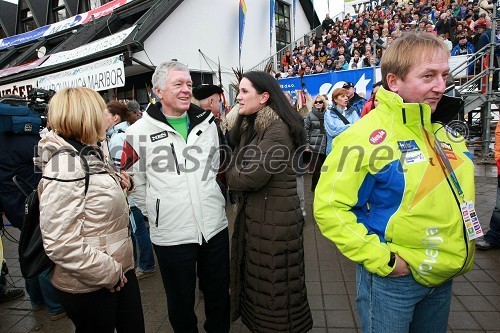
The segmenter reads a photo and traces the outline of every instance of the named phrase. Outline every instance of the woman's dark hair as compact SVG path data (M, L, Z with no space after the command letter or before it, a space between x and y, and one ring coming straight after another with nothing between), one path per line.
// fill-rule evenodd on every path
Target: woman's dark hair
M251 83L254 89L260 94L267 92L269 93L269 98L266 105L273 109L280 118L288 125L293 141L297 148L305 144L305 140L304 129L300 121L300 117L288 100L275 78L271 75L262 71L251 71L243 74L242 78L247 78ZM234 128L240 128L243 117L239 116ZM239 141L239 138L234 138L234 142ZM236 136L239 136L239 133L232 133Z
M110 113L114 115L118 115L120 118L121 122L126 121L130 124L132 124L137 120L135 114L129 111L126 105L118 101L112 101L107 103L107 107Z

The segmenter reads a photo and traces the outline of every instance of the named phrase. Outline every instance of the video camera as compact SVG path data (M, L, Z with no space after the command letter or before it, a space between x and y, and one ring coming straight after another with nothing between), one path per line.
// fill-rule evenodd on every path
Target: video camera
M46 90L38 88L34 88L29 91L28 96L29 99L24 99L18 96L4 96L0 101L0 133L9 132L7 133L22 134L37 134L46 126L47 120L47 115L48 103L50 99L56 92L52 90Z

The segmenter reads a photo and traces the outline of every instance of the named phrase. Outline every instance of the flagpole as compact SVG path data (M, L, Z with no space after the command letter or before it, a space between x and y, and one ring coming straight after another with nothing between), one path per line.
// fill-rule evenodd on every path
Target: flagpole
M315 28L314 25L314 15L315 9L314 4L314 0L311 0L312 4L312 11L311 15L312 13L311 20L311 30Z
M296 27L295 29L296 21L296 1L298 0L294 0L292 1L293 9L293 39L291 40L296 41Z

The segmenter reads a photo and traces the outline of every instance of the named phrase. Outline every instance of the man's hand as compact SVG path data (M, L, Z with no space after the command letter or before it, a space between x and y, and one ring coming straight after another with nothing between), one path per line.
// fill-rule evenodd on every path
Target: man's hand
M395 254L396 260L396 265L393 271L387 276L390 277L401 277L410 274L410 271L408 266L406 262L397 254Z

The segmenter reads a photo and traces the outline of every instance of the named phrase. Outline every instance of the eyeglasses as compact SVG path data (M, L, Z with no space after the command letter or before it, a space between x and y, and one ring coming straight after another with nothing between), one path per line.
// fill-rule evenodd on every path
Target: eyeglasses
M322 101L315 101L314 104L324 104L324 102Z

